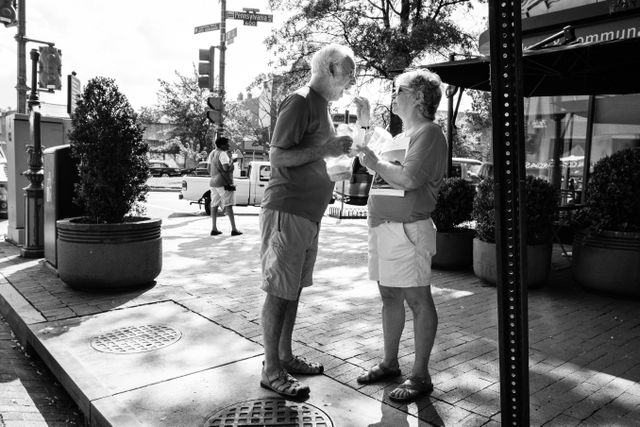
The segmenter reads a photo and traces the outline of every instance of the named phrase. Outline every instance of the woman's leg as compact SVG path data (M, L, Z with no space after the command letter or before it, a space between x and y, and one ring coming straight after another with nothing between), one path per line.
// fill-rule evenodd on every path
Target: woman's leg
M384 352L382 364L383 367L392 369L399 368L398 356L399 344L403 330L405 321L405 313L403 289L383 286L379 285L379 289L382 301L382 320L384 344Z
M431 382L428 366L431 353L434 344L438 322L438 318L434 302L432 297L430 285L421 287L404 288L407 303L413 312L413 316L415 344L415 360L412 374L416 376Z

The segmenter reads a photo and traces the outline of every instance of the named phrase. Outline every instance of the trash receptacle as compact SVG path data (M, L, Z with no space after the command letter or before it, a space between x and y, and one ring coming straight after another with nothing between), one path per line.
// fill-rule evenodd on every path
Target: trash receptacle
M43 151L44 159L44 248L45 258L52 266L57 267L57 239L56 220L82 215L82 209L73 203L74 191L74 185L79 181L77 167L77 161L71 157L71 149L69 144L49 148Z

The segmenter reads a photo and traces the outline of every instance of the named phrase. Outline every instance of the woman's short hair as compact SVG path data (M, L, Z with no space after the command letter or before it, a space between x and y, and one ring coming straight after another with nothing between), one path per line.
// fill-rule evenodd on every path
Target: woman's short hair
M421 112L425 117L433 120L442 97L442 82L440 78L437 74L426 69L416 69L407 71L396 77L395 82L396 87L401 86L406 86L413 90L420 101L419 107Z
M353 59L355 58L352 49L346 46L334 43L323 47L314 54L311 59L311 70L312 74L328 75L330 72L331 65L338 66L342 66L344 58L349 57Z

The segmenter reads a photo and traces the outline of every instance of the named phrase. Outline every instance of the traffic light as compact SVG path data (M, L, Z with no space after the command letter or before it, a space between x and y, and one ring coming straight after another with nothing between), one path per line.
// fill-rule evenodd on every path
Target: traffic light
M61 90L62 86L61 81L61 51L53 46L44 46L39 48L40 53L39 62L39 79L38 86L42 89L50 89Z
M4 25L8 27L10 26L17 25L16 15L16 11L14 5L14 0L0 0L0 20Z
M212 46L208 49L199 49L199 60L200 60L198 68L199 77L198 78L198 87L206 89L213 91L214 83L214 73L215 47Z
M222 109L223 111L222 97L212 96L207 98L207 104L209 108L206 112L207 118L210 122L215 123L219 125L222 123Z

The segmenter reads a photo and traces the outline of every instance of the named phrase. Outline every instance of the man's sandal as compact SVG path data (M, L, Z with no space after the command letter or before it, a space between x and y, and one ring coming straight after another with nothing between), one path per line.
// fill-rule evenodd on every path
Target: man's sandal
M260 385L264 388L271 390L285 397L297 398L306 396L311 392L308 386L301 383L284 370L281 370L277 377L271 380L263 371Z
M298 356L293 356L292 360L286 361L280 361L281 366L290 374L313 375L318 375L323 373L324 369L323 365L319 363L307 361L305 358Z
M425 380L415 376L411 376L402 384L390 392L389 397L392 400L402 402L412 401L424 395L430 394L433 390L433 384Z
M378 364L369 369L366 373L362 375L357 378L357 382L361 384L369 384L393 378L401 375L401 372L399 368L385 368L382 364Z

